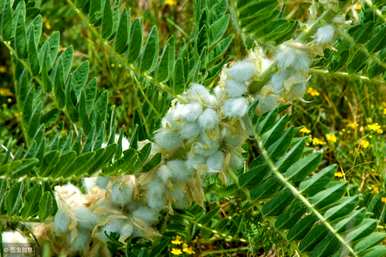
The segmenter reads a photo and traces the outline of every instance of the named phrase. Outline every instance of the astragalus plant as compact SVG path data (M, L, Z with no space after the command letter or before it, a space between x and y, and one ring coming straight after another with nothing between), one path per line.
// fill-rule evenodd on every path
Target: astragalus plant
M363 21L352 13L353 4L335 1L318 1L296 4L257 0L231 1L221 0L195 1L193 22L189 38L185 40L172 36L161 44L157 26L145 30L140 20L131 18L123 3L116 1L85 0L73 2L69 0L64 4L85 22L90 33L102 43L108 53L132 79L143 105L136 109L136 119L128 124L130 135L126 135L120 127L112 98L113 90L97 88L97 79L89 77L89 61L77 62L73 48L61 45L60 32L42 33L44 14L39 12L40 2L2 0L0 7L0 39L12 58L12 70L16 87L16 113L22 139L1 138L0 166L1 218L27 225L48 254L60 256L112 256L135 238L145 238L159 243L176 211L182 213L193 205L206 209L209 180L215 180L218 187L223 188L224 200L230 197L257 207L260 213L295 246L296 250L310 256L386 256L386 248L382 243L385 235L378 223L359 203L361 195L346 184L332 179L337 166L322 163L322 152L305 147L306 138L297 137L296 128L288 124L291 114L289 105L302 100L312 76L344 76L371 84L384 85L385 17L375 3L364 1L369 12L374 12L375 33L357 43ZM166 254L162 246L160 250L143 251L143 255L153 256ZM341 47L354 47L342 63ZM242 49L243 56L234 54L234 49ZM289 8L286 17L281 8ZM299 9L304 9L305 14L299 15Z

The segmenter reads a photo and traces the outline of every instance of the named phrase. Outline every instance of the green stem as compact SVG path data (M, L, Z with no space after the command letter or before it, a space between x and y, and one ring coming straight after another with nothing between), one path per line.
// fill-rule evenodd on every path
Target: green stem
M288 181L280 172L278 168L271 159L265 148L259 135L255 133L254 137L260 149L262 155L269 167L272 172L276 177L286 188L290 190L294 197L301 201L319 220L338 240L348 251L354 257L358 257L357 253L353 249L350 245L335 229L324 217L313 205L307 198L303 196L301 192Z

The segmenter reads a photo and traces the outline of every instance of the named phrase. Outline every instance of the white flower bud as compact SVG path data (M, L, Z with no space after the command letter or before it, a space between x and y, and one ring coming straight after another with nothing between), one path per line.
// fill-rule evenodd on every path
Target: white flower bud
M227 93L228 96L232 98L239 97L243 95L246 92L247 88L244 82L240 82L233 80L226 80L225 83L225 89Z
M331 25L325 25L325 26L318 28L318 29L315 35L315 39L316 43L320 44L324 44L329 43L331 42L334 36L335 30L333 26Z
M146 196L147 200L147 203L150 208L156 209L160 209L164 206L165 202L164 195L165 189L164 185L161 180L157 179L153 179L150 183L147 184L147 192Z
M246 99L242 97L238 97L240 98L235 98L229 99L224 102L223 110L225 117L241 117L245 115L247 113L248 109L248 103Z
M219 86L216 86L213 91L218 100L220 100L224 98L226 93L223 87Z
M157 173L158 177L165 183L167 182L172 175L170 170L166 165L162 165L158 170Z
M183 124L180 131L180 135L182 139L190 139L194 138L198 136L200 132L200 128L197 123L190 122L188 123Z
M204 86L200 84L197 84L193 83L191 87L188 90L185 95L191 100L200 102L206 105L211 106L215 106L217 102L215 97L214 96L210 94L209 90Z
M77 221L80 228L86 229L90 230L91 229L96 225L97 221L97 215L92 212L91 210L86 207L80 207L76 209L75 210L74 214L75 212L76 221Z
M271 78L271 82L273 91L274 92L277 94L278 94L282 91L284 84L284 82L287 78L287 72L285 71L275 73Z
M59 209L55 215L54 220L54 229L55 233L59 234L63 234L67 232L69 228L70 222L70 218L63 210Z
M133 234L134 228L132 224L128 223L124 224L121 228L120 233L120 241L124 241Z
M207 160L208 172L211 173L216 173L220 172L223 168L224 164L224 153L220 151L217 151L217 152L210 156Z
M134 218L142 220L150 224L157 222L158 218L158 212L150 208L141 206L132 212Z
M186 104L177 104L176 106L175 117L177 120L180 119L190 122L197 120L197 119L202 112L202 107L200 103L196 102L192 103Z
M116 183L113 184L111 190L111 199L114 204L122 206L127 204L132 200L133 190L133 185L129 184L116 182Z
M168 161L167 164L166 164L170 171L171 171L172 177L178 181L185 181L191 177L193 170L187 166L185 161L181 160L170 160L172 161Z
M209 135L203 134L202 134L199 141L194 143L192 146L192 153L204 156L206 156L206 157L211 155L218 150L219 146L219 144L218 139L212 139L207 136Z
M226 72L229 77L239 82L244 82L249 80L255 75L256 71L256 65L252 62L248 61L244 61L238 62L232 65Z
M204 129L211 129L215 128L218 124L219 122L219 118L217 112L210 108L207 108L199 117L198 121L201 128Z
M179 137L178 133L175 132L165 128L160 128L156 133L154 138L156 143L162 148L166 150L174 150L181 146L182 142L181 138Z
M186 162L186 164L189 168L194 169L198 169L204 165L206 165L206 161L204 157L200 155L190 152L189 154L188 152L188 158Z
M299 49L283 44L280 48L275 58L277 62L279 67L282 69L292 68L298 71L304 71L308 70L311 63L311 62L306 52L300 49Z

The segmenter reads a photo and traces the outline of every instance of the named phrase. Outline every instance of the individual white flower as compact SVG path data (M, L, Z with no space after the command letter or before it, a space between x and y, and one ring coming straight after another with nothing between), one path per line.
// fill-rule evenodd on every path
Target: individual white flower
M59 208L54 217L54 229L55 233L59 234L63 234L67 232L69 228L70 222L70 217L62 210L60 209Z
M165 188L165 187L161 180L157 179L153 179L152 181L148 183L146 187L147 189L146 197L147 199L147 203L150 208L156 209L160 209L164 206L165 200L164 196Z
M129 223L125 223L121 228L120 233L120 241L122 242L124 241L133 234L134 230L134 229L133 225Z
M128 184L124 183L116 182L112 184L111 191L111 199L114 204L122 206L127 204L132 200L133 190L133 185Z
M169 169L171 173L172 177L178 181L184 181L188 180L191 176L193 171L191 168L186 165L186 161L182 160L170 160L172 161L168 161L167 164L166 164Z
M55 191L54 195L59 208L63 209L74 208L79 207L84 205L86 201L85 197L77 187L72 184L65 184L67 185L59 186L55 186Z
M210 173L216 173L220 172L223 168L224 164L224 153L220 151L218 151L212 155L207 159L207 165L209 174Z
M202 112L202 108L201 104L197 102L193 102L193 103L186 104L182 104L178 103L175 107L176 109L175 114L175 118L178 119L182 119L188 122L194 122L199 116Z
M97 176L95 177L87 177L83 179L83 185L86 190L86 192L90 192L94 187L98 187L102 189L106 188L107 185L109 180L108 177Z
M218 115L216 111L210 108L207 108L199 117L198 121L201 128L205 130L207 129L211 129L215 128L218 124L219 123L219 119Z
M155 142L162 148L169 151L177 149L182 143L182 141L179 135L175 132L169 129L164 128L160 128L156 133L154 137Z
M226 71L227 75L234 80L235 80L239 82L244 82L249 80L255 75L256 71L256 66L253 62L246 60L235 63L228 69Z
M303 97L305 93L306 89L306 83L304 82L299 82L301 83L296 83L292 85L290 89L289 89L287 93L287 97L290 99L298 99Z
M162 167L161 165L157 172L158 177L165 183L167 182L172 175L170 170L166 165L162 165Z
M330 43L334 37L335 29L333 26L329 24L319 28L318 29L315 35L315 41L319 44L323 44Z
M214 139L211 139L208 135L204 134L203 133L200 137L199 141L198 141L193 144L192 145L192 153L197 154L203 156L209 156L218 150L219 146L219 144L218 140Z
M288 76L286 71L280 71L276 73L271 77L271 81L273 92L276 92L274 93L279 94L282 90L284 86L284 83Z
M193 122L188 122L190 123L184 123L186 124L182 125L180 132L180 135L182 139L191 139L197 137L200 133L200 128L197 123Z
M248 102L244 97L241 97L237 98L233 98L229 99L224 102L223 110L225 117L240 117L244 116L247 112L248 108Z
M292 68L296 70L297 71L304 71L308 70L311 63L311 62L306 52L301 49L296 48L283 43L280 47L278 52L275 58L277 62L279 67L283 69Z
M148 223L148 224L152 224L158 221L158 212L148 207L141 206L135 210L134 210L132 214L134 218L142 220Z
M226 80L225 83L225 89L227 93L228 96L232 98L239 97L243 95L246 92L247 88L244 82L240 82L233 80Z
M206 165L206 159L202 156L201 155L190 152L188 153L188 157L186 161L186 165L190 168L192 169L196 169L196 170L203 167L203 165Z
M76 220L80 228L87 229L91 229L96 225L97 221L97 215L92 212L91 210L86 207L78 207L80 208L76 208L74 212Z
M185 95L191 100L196 101L198 101L206 105L208 105L212 106L216 104L216 98L212 95L210 93L208 89L204 86L200 84L193 83L189 89L187 91Z
M215 87L213 91L218 100L220 100L224 98L226 94L225 90L221 85L220 87L219 85Z

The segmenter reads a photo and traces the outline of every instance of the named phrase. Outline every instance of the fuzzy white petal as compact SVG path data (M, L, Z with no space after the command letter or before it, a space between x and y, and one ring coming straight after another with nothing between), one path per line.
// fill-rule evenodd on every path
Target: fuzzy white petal
M226 80L225 83L225 89L227 93L228 96L232 98L239 97L243 95L246 92L247 88L245 84L246 83L236 81L234 80Z
M253 62L247 61L242 61L234 64L227 70L227 75L234 80L238 81L239 82L244 82L249 80L255 75L256 71L256 66Z
M59 209L55 215L54 218L54 229L55 233L59 234L63 234L67 232L68 231L70 222L70 218L64 211Z
M315 35L315 41L320 44L323 44L331 42L334 36L335 30L333 26L331 25L325 25L325 26L318 28L318 29Z
M216 173L220 172L223 168L224 162L224 153L220 151L217 151L217 152L210 156L207 160L208 172L211 173Z
M89 209L85 207L80 207L76 209L75 210L75 216L78 223L81 228L87 229L91 229L96 225L97 221L97 215L95 214Z
M187 166L185 161L181 160L170 160L172 161L168 161L167 164L166 164L170 171L171 171L172 177L178 181L185 181L191 177L193 171L191 168Z
M158 212L150 208L146 207L140 207L133 211L133 217L144 221L150 224L155 223L158 219Z
M198 120L199 124L202 129L211 129L215 128L218 124L219 122L219 118L217 112L210 108L207 108L200 116Z
M197 123L189 122L191 123L186 123L183 125L182 126L180 131L180 135L182 139L190 139L194 138L198 136L200 132L200 128Z
M245 98L241 97L237 98L235 98L229 99L224 102L223 111L225 116L228 117L240 117L244 116L247 112L248 108L248 102Z
M181 146L182 142L181 138L180 137L177 132L172 131L169 129L161 128L163 129L158 130L156 133L154 138L156 143L162 148L166 150L174 150Z

